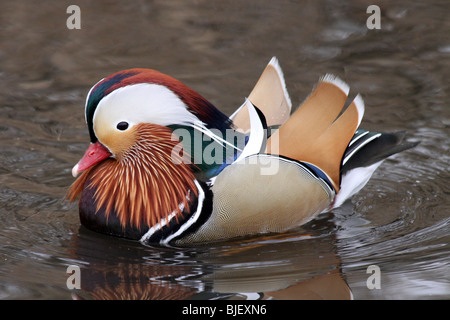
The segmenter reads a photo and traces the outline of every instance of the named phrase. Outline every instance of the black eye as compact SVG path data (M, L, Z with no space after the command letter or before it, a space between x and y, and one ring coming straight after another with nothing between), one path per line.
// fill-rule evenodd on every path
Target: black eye
M127 129L129 125L128 122L122 121L123 122L119 122L117 125L117 129L123 131Z

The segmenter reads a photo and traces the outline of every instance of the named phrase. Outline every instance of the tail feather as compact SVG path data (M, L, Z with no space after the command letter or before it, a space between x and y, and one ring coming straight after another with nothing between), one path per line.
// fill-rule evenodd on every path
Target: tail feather
M370 132L362 129L358 129L350 143L344 155L341 171L342 182L340 191L336 196L334 203L328 210L339 207L344 202L363 188L379 165L388 157L399 152L415 147L419 142L403 142L405 132L387 133Z
M414 147L420 142L404 142L405 133L404 131L389 133L372 132L361 129L359 129L350 143L344 155L341 174L344 174L348 171L358 167L366 167L383 160L392 155Z
M325 75L307 99L280 129L271 136L267 145L267 153L279 154L297 160L311 163L323 170L331 179L335 188L339 191L341 159L362 118L364 111L364 105L359 95L341 115L349 90L348 85L337 77Z
M325 75L319 82L310 95L283 126L283 129L286 133L289 129L290 134L297 136L302 140L302 144L309 142L314 144L314 139L319 137L333 122L337 117L343 108L349 92L349 87L340 79L331 75ZM298 136L300 130L313 140L306 140L304 136Z

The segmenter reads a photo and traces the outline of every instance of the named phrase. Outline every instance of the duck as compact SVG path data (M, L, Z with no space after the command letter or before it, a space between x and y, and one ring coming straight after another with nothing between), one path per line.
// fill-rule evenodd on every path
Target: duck
M321 214L339 207L364 187L374 172L386 158L415 146L418 142L405 142L405 132L375 132L359 128L365 109L364 101L359 93L351 100L349 84L330 73L321 77L308 96L294 111L278 59L274 56L268 63L248 96L232 115L227 116L201 95L177 79L153 69L137 68L120 71L101 79L88 92L85 105L85 118L91 143L72 171L75 180L69 188L66 198L72 202L78 201L80 224L94 232L141 241L145 244L185 245L200 244L288 231L303 225Z

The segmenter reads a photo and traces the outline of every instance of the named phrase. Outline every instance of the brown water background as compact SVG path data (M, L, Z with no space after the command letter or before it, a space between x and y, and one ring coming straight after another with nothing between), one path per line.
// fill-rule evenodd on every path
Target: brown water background
M268 297L297 299L304 298L337 298L330 288L349 287L355 299L450 299L450 153L450 106L449 89L450 53L450 1L419 1L240 1L55 1L14 0L0 2L0 299L143 298L161 299L199 297L256 298L261 291ZM321 75L332 72L348 82L353 93L361 92L366 104L362 128L386 131L406 130L411 141L422 141L419 146L385 161L365 188L342 207L286 234L247 239L193 248L148 247L135 242L94 234L80 227L76 205L63 200L72 181L71 170L90 142L83 114L85 97L91 86L110 73L133 67L153 68L176 77L200 93L229 115L242 103L272 56L277 56L285 75L288 89L295 107L305 98ZM375 3L381 8L381 30L371 30L366 27L367 7ZM66 26L67 8L72 3L81 8L81 30L69 30ZM68 265L81 267L82 290L69 290L66 285ZM380 267L381 289L369 289L366 284L370 264Z

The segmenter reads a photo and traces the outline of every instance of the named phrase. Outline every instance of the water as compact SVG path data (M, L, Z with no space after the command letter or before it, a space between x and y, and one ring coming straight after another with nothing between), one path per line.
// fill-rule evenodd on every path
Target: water
M372 2L368 1L243 1L137 1L130 3L119 1L76 1L81 9L81 30L67 30L66 25L68 3L50 0L36 5L26 1L2 1L0 8L0 299L138 298L143 299L225 298L252 299L261 297L283 299L320 298L349 298L349 289L354 299L448 299L450 295L450 189L449 185L450 107L448 73L450 65L450 5L448 1L401 1L381 3L381 30L368 30L366 9ZM71 169L83 153L89 142L83 112L85 95L92 85L104 76L122 69L137 67L154 68L178 78L199 92L229 115L241 104L272 55L279 58L292 99L296 105L309 93L316 80L325 73L333 73L345 79L355 93L360 92L367 103L362 128L389 131L406 130L410 139L422 143L415 148L386 160L366 187L342 207L286 234L251 238L191 248L144 246L139 243L95 234L80 227L76 205L64 201L65 192L72 182ZM68 265L80 266L82 290L69 290L66 284ZM379 266L381 289L368 289L369 265Z

